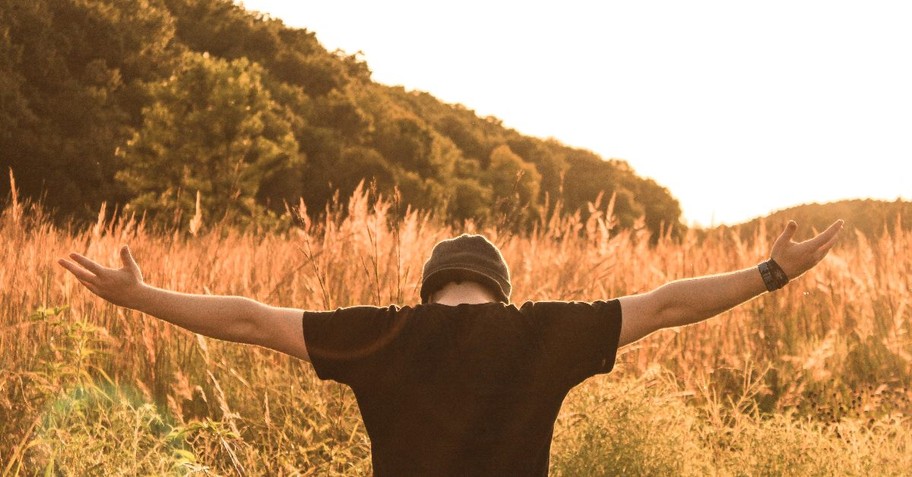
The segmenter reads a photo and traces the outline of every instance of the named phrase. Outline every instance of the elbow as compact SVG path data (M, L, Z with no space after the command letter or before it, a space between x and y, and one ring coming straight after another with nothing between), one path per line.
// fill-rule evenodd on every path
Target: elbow
M654 307L653 312L659 329L672 328L682 326L691 323L693 318L696 313L696 309L690 301L681 297L674 288L674 284L668 284L654 291L655 297L653 301Z
M684 326L700 322L717 315L726 309L713 306L710 300L692 296L682 296L677 299L672 300L668 300L660 313L662 322L665 323L665 327L677 327Z
M672 328L684 325L686 322L685 318L687 315L686 310L679 306L675 306L670 304L666 304L656 309L655 314L656 320L659 329Z
M243 303L238 306L237 312L233 317L226 325L224 331L224 339L234 342L248 344L257 344L262 341L263 328L260 323L261 309L262 305L252 300L244 299Z
M670 328L688 325L707 319L720 313L725 310L713 305L713 298L700 293L690 286L693 281L677 281L665 285L655 290L655 308L656 318L662 328Z
M683 300L677 303L671 303L665 306L657 313L658 319L662 324L662 328L669 328L685 326L703 321L717 315L726 310L707 307L700 303L692 302L688 300Z

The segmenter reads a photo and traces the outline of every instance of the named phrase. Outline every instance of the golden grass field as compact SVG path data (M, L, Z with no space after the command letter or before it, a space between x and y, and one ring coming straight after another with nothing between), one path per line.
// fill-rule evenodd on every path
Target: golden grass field
M429 215L409 211L395 220L392 203L359 192L317 222L305 221L282 232L214 226L164 232L135 219L84 228L53 226L39 207L12 201L0 215L0 475L369 475L370 447L352 393L340 384L319 381L308 364L265 349L207 339L136 312L114 307L93 296L55 263L73 250L110 265L118 264L117 247L129 243L148 283L184 292L243 295L276 305L321 309L357 304L416 303L422 263L436 241L464 231L483 232L500 246L513 272L514 302L545 299L592 300L645 291L674 279L746 268L762 261L783 224L769 224L748 242L733 231L711 231L703 238L690 231L681 240L661 239L653 246L643 229L611 233L610 207L592 206L592 217L543 217L533 232L514 235L498 228L448 227ZM780 291L763 296L707 322L677 330L664 330L623 351L612 374L591 379L570 393L557 423L552 451L552 475L907 475L912 468L910 283L912 274L912 234L898 230L873 242L848 230L824 263Z

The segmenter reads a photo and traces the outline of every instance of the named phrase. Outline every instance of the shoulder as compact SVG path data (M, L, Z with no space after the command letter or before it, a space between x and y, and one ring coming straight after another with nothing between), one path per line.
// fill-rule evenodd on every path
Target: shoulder
M332 310L310 311L303 311L301 319L304 335L309 344L324 341L336 343L346 343L355 340L367 340L375 336L379 331L391 328L400 328L412 315L415 308L392 305L383 307L358 305L338 308Z
M521 304L518 309L523 313L530 315L546 315L551 316L558 315L562 316L593 315L616 315L620 317L621 308L619 299L611 299L609 300L581 301L562 301L558 300L538 301L528 301Z

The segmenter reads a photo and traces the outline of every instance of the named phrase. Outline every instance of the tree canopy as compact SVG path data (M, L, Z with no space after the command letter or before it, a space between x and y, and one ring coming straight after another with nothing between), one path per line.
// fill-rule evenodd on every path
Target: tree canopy
M680 206L666 188L639 176L622 160L606 160L589 151L572 148L553 140L526 136L504 126L496 117L481 117L463 105L445 104L429 94L373 83L369 67L357 56L325 50L311 31L286 27L280 20L246 10L227 0L6 0L0 4L0 167L14 171L21 194L44 201L60 218L92 218L103 201L162 220L191 216L198 194L209 221L229 219L243 224L303 199L309 211L319 213L336 194L349 195L361 181L370 181L385 195L397 190L405 204L442 214L451 220L495 221L508 214L517 227L529 226L542 212L588 210L587 205L598 197L613 197L619 226L633 226L641 217L652 231L680 228ZM8 184L0 184L0 194L8 194Z

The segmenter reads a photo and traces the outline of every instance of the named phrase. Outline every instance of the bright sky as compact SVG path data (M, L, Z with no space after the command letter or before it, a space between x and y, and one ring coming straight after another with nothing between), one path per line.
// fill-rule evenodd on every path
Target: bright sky
M565 0L560 2L468 0L441 4L418 0L311 1L244 0L246 8L266 12L293 27L307 28L328 50L361 51L377 82L428 92L447 103L460 103L484 116L492 115L525 135L554 138L566 144L628 161L638 174L656 179L681 202L685 222L694 225L736 223L798 204L854 198L912 199L912 2L898 1L613 1Z

